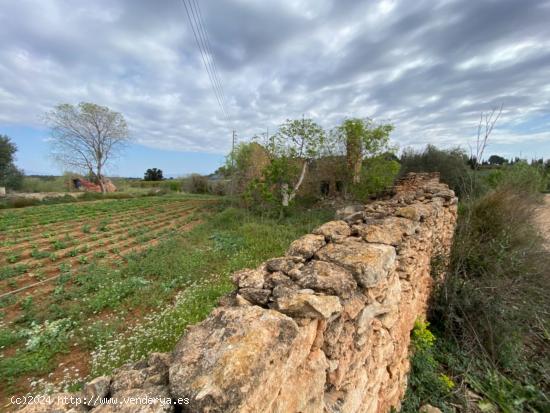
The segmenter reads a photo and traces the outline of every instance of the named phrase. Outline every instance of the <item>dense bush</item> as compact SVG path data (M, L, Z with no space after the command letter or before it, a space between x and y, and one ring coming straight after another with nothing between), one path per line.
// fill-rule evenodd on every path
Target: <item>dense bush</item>
M35 193L40 192L63 192L68 190L69 178L66 174L62 176L28 176L24 177L20 190L23 192Z
M493 188L508 188L516 192L529 193L535 193L544 191L548 186L549 178L543 165L530 165L525 162L519 162L512 165L506 165L499 169L492 171L486 178L489 185Z
M401 174L405 174L409 172L439 172L442 181L448 184L459 196L463 195L466 191L470 192L469 188L471 185L470 169L467 163L468 159L467 155L462 149L458 148L443 150L432 145L428 145L423 151L416 151L412 149L405 149L400 160L402 166L401 170Z
M193 174L185 180L183 186L185 191L190 193L197 194L207 194L209 191L208 178L199 174Z
M229 190L230 182L229 180L219 180L215 181L209 182L209 193L216 195L220 195L221 196L229 194Z
M391 187L400 170L400 163L394 160L389 160L381 156L364 160L361 172L360 182L351 186L351 192L356 199L364 202L368 200L368 198L376 195Z

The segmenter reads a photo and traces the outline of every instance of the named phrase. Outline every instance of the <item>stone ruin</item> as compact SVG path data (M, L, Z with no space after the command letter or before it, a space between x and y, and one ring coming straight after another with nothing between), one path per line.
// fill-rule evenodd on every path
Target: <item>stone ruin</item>
M86 399L88 405L70 405L54 400L48 404L28 405L23 412L198 412L287 413L325 412L329 413L388 412L393 408L398 409L406 388L410 335L416 319L424 317L432 285L431 264L434 259L447 260L457 216L457 197L447 186L440 183L438 174L409 174L398 182L391 198L341 210L338 219L327 223L292 243L284 257L271 259L257 268L240 271L232 275L237 290L222 299L219 305L206 320L188 329L171 354L153 353L145 360L118 368L111 377L99 377L84 386L80 396ZM126 404L129 397L151 399L147 404ZM166 398L181 399L178 405L162 403ZM94 406L93 400L102 399L111 403Z

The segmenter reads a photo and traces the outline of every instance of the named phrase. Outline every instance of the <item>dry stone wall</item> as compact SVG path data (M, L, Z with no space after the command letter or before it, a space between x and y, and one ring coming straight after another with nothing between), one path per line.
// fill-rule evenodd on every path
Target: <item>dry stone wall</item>
M69 407L53 401L48 411L90 411L94 413L121 412L292 412L388 412L393 407L398 408L406 388L406 378L409 367L408 354L410 332L416 319L424 315L433 280L430 273L432 259L448 257L456 219L456 196L433 174L410 174L398 183L391 198L340 211L339 219L327 223L292 243L285 256L272 259L255 269L240 271L233 276L237 289L220 304L204 322L189 328L171 354L153 354L146 360L121 368L111 377L100 377L85 386L82 393L90 406ZM127 405L127 397L151 398L149 404ZM184 402L175 407L159 401L169 397ZM113 402L93 407L91 401L102 397ZM30 406L25 411L40 411Z

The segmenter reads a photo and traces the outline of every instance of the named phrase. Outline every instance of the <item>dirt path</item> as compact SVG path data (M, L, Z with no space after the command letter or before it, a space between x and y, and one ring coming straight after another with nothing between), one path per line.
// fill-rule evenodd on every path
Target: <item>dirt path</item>
M544 205L538 208L536 219L539 229L541 233L546 239L546 247L550 252L550 194L546 194L544 198Z

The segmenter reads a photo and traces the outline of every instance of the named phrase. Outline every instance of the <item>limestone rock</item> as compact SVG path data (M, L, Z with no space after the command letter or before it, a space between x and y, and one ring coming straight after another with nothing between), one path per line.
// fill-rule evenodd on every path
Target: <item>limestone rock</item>
M365 218L365 213L364 211L360 211L350 215L344 218L344 221L350 224L363 222Z
M287 256L301 256L307 259L311 258L315 253L317 251L326 244L325 237L321 235L308 234L292 242L287 252Z
M327 319L333 314L341 311L342 309L339 298L334 296L315 295L311 293L298 292L278 298L275 302L277 310L292 317L322 319Z
M404 236L412 235L419 226L417 222L404 218L398 217L389 217L370 224L363 224L354 226L354 229L358 235L362 237L365 241L373 243L379 243L391 245L398 245L402 240Z
M261 305L266 305L271 294L271 290L267 289L253 288L242 288L238 291L242 297L251 303Z
M300 351L301 332L296 323L290 318L279 312L254 306L248 307L226 308L217 309L200 325L188 331L179 342L175 350L173 363L170 368L170 390L173 397L189 397L192 411L211 412L245 412L262 411L277 395L274 389L278 389L289 374L289 369L297 367L293 352ZM315 326L311 332L311 343L315 336Z
M281 272L274 272L276 273L271 273L266 276L266 280L263 288L273 289L279 286L283 286L289 288L296 288L296 285L292 279L288 276Z
M121 391L126 390L141 388L145 382L147 376L143 370L127 369L121 368L113 377L111 382L110 389L111 394L115 394Z
M235 298L235 305L238 306L247 306L252 305L252 303L239 294L237 294Z
M343 311L349 319L355 319L360 312L364 307L367 301L367 297L362 294L356 291L351 298L343 300Z
M285 257L280 258L269 259L266 263L266 267L268 271L273 272L280 272L287 273L295 267L295 262L291 258Z
M323 412L324 403L323 399L328 362L323 352L318 349L311 352L304 363L296 369L294 373L287 379L280 391L281 396L276 399L270 411L274 413L286 413L293 412L312 413ZM295 390L300 388L300 392Z
M391 310L389 306L384 306L376 303L368 306L364 308L358 318L356 323L357 327L357 334L361 335L365 333L370 323L374 317L384 314Z
M272 297L270 297L274 300L276 300L279 298L288 296L295 293L295 292L299 290L299 286L295 285L297 284L293 284L289 286L277 285L272 291Z
M351 205L337 210L336 213L335 217L340 220L345 218L355 213L363 211L364 207L362 204L357 204L355 205Z
M426 205L427 204L417 203L404 207L398 208L395 213L396 217L401 217L415 221L423 221L430 213L430 212Z
M149 355L147 360L148 366L154 368L156 372L162 372L167 370L170 364L171 356L169 353L154 352Z
M301 277L297 280L298 284L304 288L309 288L315 291L338 296L344 298L349 298L354 290L356 289L357 285L351 273L347 270L333 263L315 260L306 265L301 272Z
M335 221L331 221L324 224L313 231L313 234L319 235L323 235L327 240L332 241L339 240L351 235L351 230L349 224L342 220Z
M233 282L240 288L263 288L264 280L264 273L262 269L244 269L233 274L232 277Z
M97 401L100 399L106 398L109 393L111 380L111 377L105 376L100 376L85 384L82 389L82 395L84 402L87 406L94 406L98 404Z
M347 241L342 244L328 244L316 253L317 257L322 260L332 262L345 268L352 272L358 284L364 287L370 287L376 285L387 276L395 261L396 255L395 249L390 246L382 244L366 244L362 242L352 241Z

